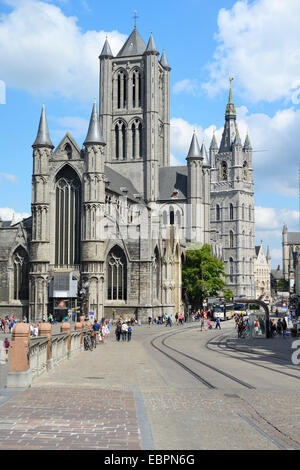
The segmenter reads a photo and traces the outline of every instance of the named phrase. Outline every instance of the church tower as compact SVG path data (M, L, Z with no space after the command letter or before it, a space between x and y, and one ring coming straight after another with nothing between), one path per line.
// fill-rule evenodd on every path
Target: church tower
M210 149L211 163L212 167L211 174L211 228L218 233L219 239L223 248L223 259L227 263L228 287L232 289L236 296L245 296L249 297L255 294L254 275L254 194L252 168L252 148L248 134L243 145L242 145L236 120L236 109L233 100L232 89L230 85L229 98L225 114L225 124L219 150L214 137Z
M100 62L100 121L106 146L106 164L115 170L131 180L141 195L148 203L158 201L159 168L169 166L170 107L169 103L170 69L164 52L160 61L152 33L146 46L135 26L134 29L116 57L114 57L107 39L99 58Z
M29 310L30 318L34 321L40 319L44 314L47 318L48 308L48 293L49 251L49 207L50 203L49 198L49 161L54 147L50 139L45 108L43 105L37 137L33 145L33 165L32 188L32 239L30 245L31 268L29 278Z

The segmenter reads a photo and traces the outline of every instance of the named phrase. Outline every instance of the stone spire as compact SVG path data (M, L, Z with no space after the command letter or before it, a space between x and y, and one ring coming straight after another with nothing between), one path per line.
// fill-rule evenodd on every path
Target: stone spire
M233 101L233 97L231 85L233 79L230 79L230 84L229 97L225 113L225 124L220 147L220 152L230 152L233 143L234 143L237 131L236 118L236 110L235 105Z
M194 132L193 137L191 143L189 151L187 158L187 160L190 159L202 159L202 155L198 141L195 131Z
M247 150L252 150L252 148L250 140L248 133L247 133L244 145L244 149Z
M146 49L145 54L154 54L159 55L159 53L156 48L155 41L154 41L152 33L151 33L148 44Z
M106 57L113 57L113 55L108 41L107 36L101 53L99 57L99 58Z
M236 127L236 133L234 143L235 146L242 146L240 135L238 129L237 125Z
M97 107L96 102L94 102L88 132L87 136L84 143L85 146L98 144L105 145L105 143L103 139L99 121Z
M160 63L165 69L170 70L171 70L170 66L169 66L166 56L165 51L164 49L161 57L160 62Z
M50 138L49 132L46 115L45 106L43 105L39 124L38 133L35 141L32 147L48 147L52 149L54 148L54 147Z

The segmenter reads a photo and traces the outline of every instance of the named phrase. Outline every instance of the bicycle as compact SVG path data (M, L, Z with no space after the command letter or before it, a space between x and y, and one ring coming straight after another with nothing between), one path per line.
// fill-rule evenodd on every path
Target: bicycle
M88 334L84 336L84 348L86 352L88 350L93 351L94 347L90 334Z

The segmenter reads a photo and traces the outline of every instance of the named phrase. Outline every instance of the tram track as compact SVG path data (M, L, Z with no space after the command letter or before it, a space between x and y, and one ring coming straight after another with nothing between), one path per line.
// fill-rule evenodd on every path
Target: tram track
M195 362L211 370L248 389L254 390L257 388L250 384L212 365L186 353L171 346L165 343L169 338L185 332L186 331L192 329L199 329L199 327L192 327L184 330L169 334L166 337L166 334L161 335L153 339L151 342L152 347L153 347L167 357L175 362L209 388L214 389L218 388L212 384L205 379L181 361L180 361L162 349L154 343L159 339L163 337L161 343L167 350L172 351L179 355Z
M218 337L219 341L215 344L219 350L214 349L211 345L217 337L211 338L205 345L206 349L240 361L245 362L256 367L259 367L270 371L276 373L300 380L300 376L295 375L290 373L279 370L266 365L263 365L253 359L250 360L245 357L250 354L254 355L258 353L253 353L249 351L245 351L238 349L234 349L234 348L230 351L228 351L229 347L222 342L225 338L229 338L229 335L224 334ZM283 365L287 367L286 363L277 356L275 358L278 364L279 365ZM236 352L243 355L243 357L238 357ZM226 350L227 352L223 351Z

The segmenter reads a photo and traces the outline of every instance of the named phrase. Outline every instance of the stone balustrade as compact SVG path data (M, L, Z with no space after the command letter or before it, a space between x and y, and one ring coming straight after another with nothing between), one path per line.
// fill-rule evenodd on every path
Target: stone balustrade
M61 326L61 332L52 335L52 329L50 323L43 323L38 326L39 336L34 338L30 337L29 325L25 324L16 324L13 329L12 338L9 371L7 381L7 388L24 388L30 386L35 377L45 373L49 373L63 362L72 358L83 350L83 335L89 326L83 320L75 325L75 330L71 332L71 327L69 323L63 323Z

